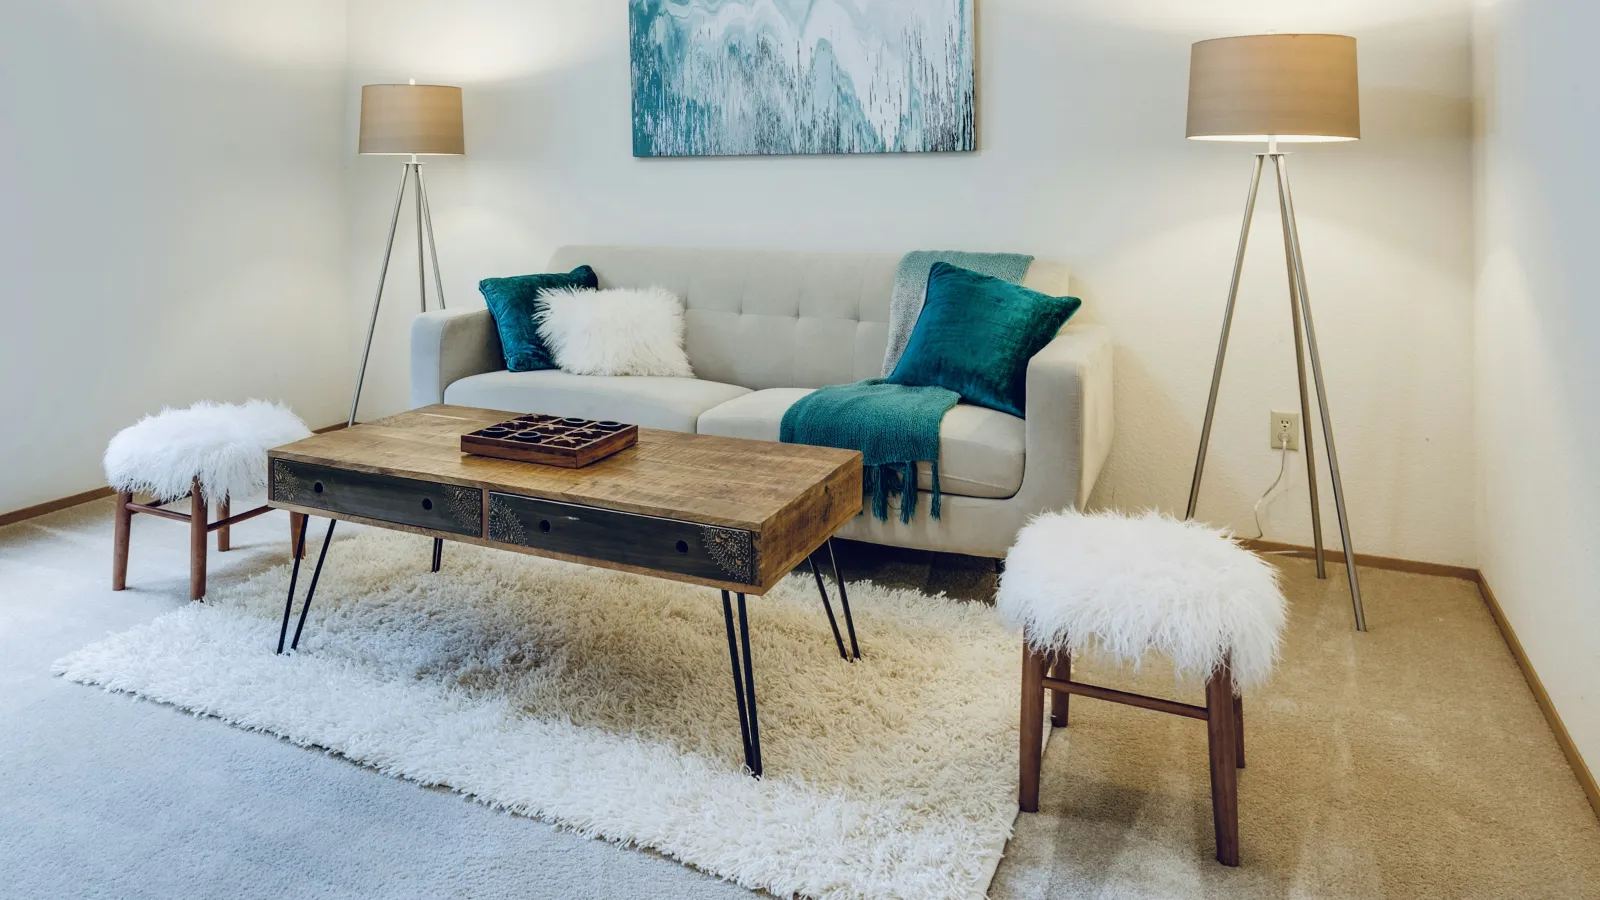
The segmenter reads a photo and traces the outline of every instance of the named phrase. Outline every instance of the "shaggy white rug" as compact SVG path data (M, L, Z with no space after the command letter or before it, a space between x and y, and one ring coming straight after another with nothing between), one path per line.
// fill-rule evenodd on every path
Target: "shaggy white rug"
M1015 820L1018 640L998 627L991 608L860 583L850 589L864 659L849 665L838 658L814 584L795 576L749 607L766 778L744 776L720 597L716 591L463 545L447 546L443 573L428 574L429 542L411 535L367 530L334 542L299 653L285 658L273 654L288 576L287 565L58 660L54 670L72 680L136 694L343 755L391 775L450 788L497 807L540 818L591 836L647 847L734 882L783 896L975 898L983 896Z

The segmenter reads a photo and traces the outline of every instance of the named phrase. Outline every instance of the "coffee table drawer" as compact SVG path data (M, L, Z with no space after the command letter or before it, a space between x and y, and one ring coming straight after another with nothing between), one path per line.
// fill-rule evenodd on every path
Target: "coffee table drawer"
M477 537L482 535L482 491L473 488L301 463L279 458L271 462L271 497L274 501L437 531Z
M745 530L725 528L495 492L489 492L489 538L494 541L574 556L741 584L757 584L759 568L753 533Z

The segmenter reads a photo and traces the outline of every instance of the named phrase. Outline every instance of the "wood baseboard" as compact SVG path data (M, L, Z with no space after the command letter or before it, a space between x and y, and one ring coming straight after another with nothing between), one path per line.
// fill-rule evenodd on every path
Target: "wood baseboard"
M13 524L107 497L112 496L115 492L109 487L101 486L76 494L8 512L0 513L0 527ZM322 434L347 428L347 423L342 422L312 430L316 434Z
M1465 566L1420 561L1368 554L1355 553L1356 564L1364 567L1454 578L1480 583L1481 575L1477 569ZM1315 559L1314 547L1254 539L1245 539L1240 542L1248 548L1258 552L1288 555L1296 558ZM1345 555L1342 549L1325 548L1324 557L1328 564L1344 565Z
M108 487L99 487L77 494L5 513L0 514L0 527L34 518L113 495L115 493Z
M1491 588L1480 572L1476 580L1483 600L1519 667L1536 701L1596 815L1600 818L1600 785L1575 744Z

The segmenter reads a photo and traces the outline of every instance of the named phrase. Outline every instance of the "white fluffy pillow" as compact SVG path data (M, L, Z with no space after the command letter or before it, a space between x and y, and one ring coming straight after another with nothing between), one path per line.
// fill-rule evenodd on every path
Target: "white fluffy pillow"
M683 306L676 296L661 287L597 290L569 288L541 292L535 318L538 332L562 370L583 375L643 375L692 377L693 373L683 348L684 334Z

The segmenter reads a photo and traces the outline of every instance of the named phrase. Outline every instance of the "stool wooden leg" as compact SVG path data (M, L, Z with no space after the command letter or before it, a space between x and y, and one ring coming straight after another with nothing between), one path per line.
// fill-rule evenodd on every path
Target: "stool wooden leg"
M1215 835L1218 861L1227 866L1239 866L1239 839L1238 822L1236 726L1234 720L1235 701L1229 669L1222 665L1207 681L1207 724Z
M195 478L192 483L190 521L190 538L191 600L199 600L204 596L206 584L208 505L207 500L203 493L199 479Z
M1242 709L1242 697L1236 696L1233 703L1234 708L1233 713L1235 729L1236 760L1238 769L1245 769L1244 727Z
M126 507L133 499L132 492L118 492L116 496L116 506L114 522L114 543L112 585L113 591L121 591L125 589L127 572L132 518L133 512Z
M1019 783L1019 808L1025 812L1037 812L1039 804L1039 786L1042 757L1044 702L1045 691L1042 682L1048 663L1048 656L1035 650L1025 643L1023 654L1019 759L1020 764Z
M290 544L292 557L304 559L305 550L302 538L308 522L308 516L297 512L290 512Z
M230 526L224 525L217 529L217 548L219 552L228 552L231 548L231 539ZM218 520L226 520L230 515L230 497L225 496L218 504Z
M1068 716L1070 693L1063 691L1051 690L1051 727L1066 727L1068 723ZM1063 681L1071 681L1071 654L1069 650L1062 650L1054 654L1050 674L1052 678Z

